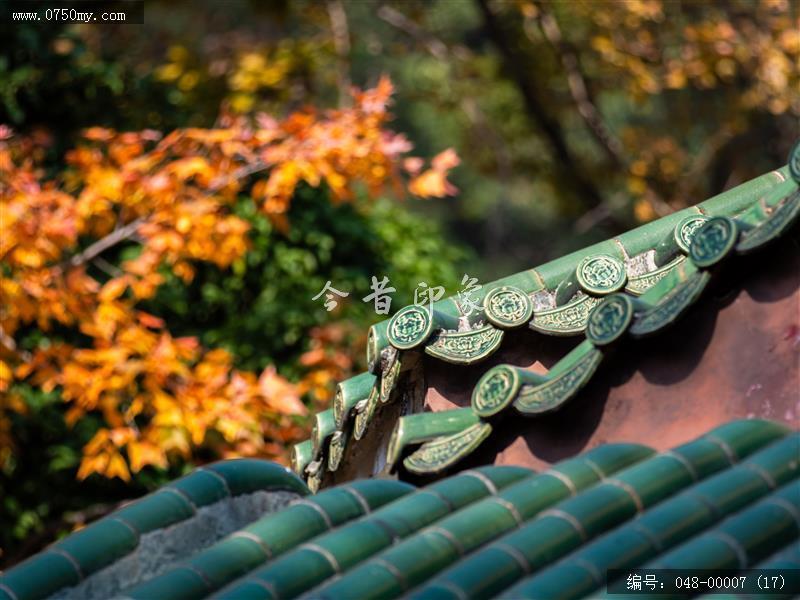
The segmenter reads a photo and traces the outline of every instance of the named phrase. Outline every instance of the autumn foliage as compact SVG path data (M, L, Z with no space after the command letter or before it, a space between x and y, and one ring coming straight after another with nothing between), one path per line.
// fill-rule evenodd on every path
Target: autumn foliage
M20 137L7 127L0 128L0 291L0 464L15 450L8 415L26 408L13 389L21 382L61 393L70 425L90 413L102 415L104 425L85 446L78 477L96 473L125 480L148 464L164 468L173 460L188 460L201 448L211 448L216 456L258 455L282 459L286 444L303 434L294 417L305 413L308 397L324 400L332 372L349 366L326 358L320 347L331 332L318 333L303 361L308 373L302 381L291 383L270 366L257 374L236 369L227 350L203 348L195 337L173 337L165 320L140 308L162 285L166 268L188 283L202 261L226 270L249 251L248 222L236 215L232 207L244 197L258 206L281 232L292 227L287 215L296 188L302 181L313 187L326 185L332 202L352 201L360 186L373 198L388 189L420 196L442 196L455 192L446 175L459 160L452 151L444 151L426 170L421 160L406 156L412 145L402 136L387 129L392 84L384 77L373 90L354 91L352 107L324 112L306 109L279 120L261 114L253 118L223 116L214 129L180 129L163 136L155 131L125 132L90 127L81 144L67 154L63 171L53 174L44 170L40 161L47 148L47 136ZM18 337L34 327L45 334L36 348L22 349ZM123 260L108 259L122 246L136 248L134 255ZM62 342L64 330L79 334L80 343Z

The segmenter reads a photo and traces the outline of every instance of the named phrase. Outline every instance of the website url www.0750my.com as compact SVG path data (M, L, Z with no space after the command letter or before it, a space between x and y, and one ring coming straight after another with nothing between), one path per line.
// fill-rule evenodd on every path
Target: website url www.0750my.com
M99 19L106 21L120 21L124 22L126 19L126 13L122 12L105 12L98 14L91 12L80 12L73 9L68 9L59 8L55 9L45 9L41 15L38 11L28 12L12 12L12 20L17 21L61 21L75 23L86 23L95 22Z
M143 1L137 0L110 1L106 0L83 0L55 2L28 1L13 1L5 3L2 20L8 23L43 23L97 24L106 23L131 24L143 24Z

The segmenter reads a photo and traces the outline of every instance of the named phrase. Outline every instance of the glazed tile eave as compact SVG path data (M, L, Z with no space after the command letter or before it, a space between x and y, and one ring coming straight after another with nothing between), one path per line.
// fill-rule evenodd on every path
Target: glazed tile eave
M298 460L298 472L314 491L347 462L372 422L400 397L396 389L422 362L413 357L422 352L433 359L481 370L481 362L500 347L507 332L525 325L543 335L585 336L583 342L554 365L545 376L507 364L487 369L473 390L469 416L462 407L449 416L418 412L420 407L404 407L392 425L383 425L389 443L382 445L375 460L385 473L396 469L416 475L434 475L450 470L493 435L495 416L512 412L532 418L557 410L577 395L603 365L608 354L626 339L656 335L676 321L696 303L723 262L736 261L736 256L756 252L794 227L800 217L800 195L795 165L800 152L795 144L788 165L761 176L706 201L535 268L484 284L480 292L481 310L467 317L461 313L455 296L434 304L431 313L412 305L370 328L368 346L369 370L339 384L333 409L335 430L326 429L327 441L318 439L312 461Z

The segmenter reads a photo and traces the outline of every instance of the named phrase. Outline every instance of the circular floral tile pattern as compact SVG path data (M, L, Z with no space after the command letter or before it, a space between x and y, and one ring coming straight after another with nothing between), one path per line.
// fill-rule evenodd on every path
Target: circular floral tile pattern
M675 240L678 246L684 253L688 253L694 234L709 220L708 217L698 215L688 217L681 222L674 230Z
M489 292L484 300L484 306L487 319L493 324L502 328L510 328L522 326L531 319L533 312L533 305L528 296L520 289L510 286L504 286Z
M428 309L415 305L411 305L402 309L392 317L389 326L388 336L392 345L401 350L414 348L424 342L430 335L432 328L432 321Z
M588 319L586 331L587 339L597 346L607 345L618 339L627 329L632 321L634 314L634 308L632 300L624 294L616 294L606 298L593 310Z
M794 180L800 182L800 139L795 144L790 153L788 162L789 166L790 174Z
M709 267L717 263L731 251L736 243L737 229L735 222L727 217L712 217L694 234L690 248L690 257L698 267Z
M605 295L622 289L626 283L627 277L624 264L621 260L609 255L602 254L588 257L582 260L576 271L578 282L585 291L599 295Z
M516 396L521 384L518 374L513 368L506 365L499 365L486 372L475 387L472 398L472 406L475 413L482 417L487 417L498 413L511 403Z

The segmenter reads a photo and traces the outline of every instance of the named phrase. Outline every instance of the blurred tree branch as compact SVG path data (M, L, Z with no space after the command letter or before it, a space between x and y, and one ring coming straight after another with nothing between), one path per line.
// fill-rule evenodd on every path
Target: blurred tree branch
M472 58L472 53L466 48L460 45L452 48L432 34L426 31L411 19L388 5L382 5L378 11L378 16L387 23L404 32L422 44L433 57L445 63L453 58L464 60ZM460 104L463 111L471 123L478 131L482 139L487 140L494 150L497 163L499 177L505 182L511 177L511 157L507 146L502 138L490 124L489 120L473 96L462 96Z
M485 31L503 59L507 71L517 86L523 98L529 117L542 133L550 146L554 156L554 168L560 175L561 182L571 185L579 197L589 209L603 203L603 196L595 185L585 173L579 160L573 154L567 144L561 127L557 120L548 114L535 91L536 86L530 77L530 71L524 69L524 61L518 60L496 16L489 5L488 0L475 0L483 16Z
M725 124L720 129L710 136L692 162L691 167L681 178L676 187L675 197L684 200L696 190L700 183L707 175L710 170L716 170L714 163L719 160L723 150L727 144L736 139L736 128L730 124ZM712 190L712 194L721 191L721 190Z
M443 42L422 28L414 21L395 9L385 4L378 9L377 14L380 19L392 26L404 32L416 40L424 45L429 53L436 58L442 61L447 61L451 53L447 45Z
M139 227L146 222L146 217L140 217L122 226L117 226L112 232L93 243L82 251L65 260L60 266L74 268L96 260L102 253L122 242L135 238ZM214 182L207 190L207 194L211 195L219 191L229 184L259 172L267 169L267 165L257 160L254 164L245 166L234 171L229 175ZM102 265L100 270L105 270Z
M537 0L534 4L538 10L536 21L545 38L552 48L563 66L570 92L576 105L577 111L586 124L592 134L616 167L623 169L627 168L627 160L624 155L624 149L620 141L610 130L593 101L587 79L580 66L578 55L573 46L564 40L558 23L554 15L547 10L542 2ZM532 35L526 26L526 33L530 39Z
M347 16L342 0L326 0L326 6L330 22L334 46L337 57L337 85L339 92L339 107L345 107L350 105L352 97L350 93L351 84L349 59L350 49L350 36Z
M93 243L82 251L70 257L66 262L69 267L77 267L91 261L110 248L122 242L132 238L136 233L138 229L145 221L144 217L140 217L123 226L116 229L109 234Z
M449 63L455 60L468 60L474 57L469 49L461 45L450 46L399 11L387 5L382 5L377 12L378 17L390 25L402 31L424 46L433 57L442 62ZM459 102L461 108L475 132L477 138L484 141L492 148L496 164L498 179L504 184L509 184L512 174L512 158L506 142L492 125L476 99L472 96L462 95ZM491 257L503 251L503 241L505 233L504 208L508 204L507 186L503 184L496 208L491 211L488 219L487 254Z

